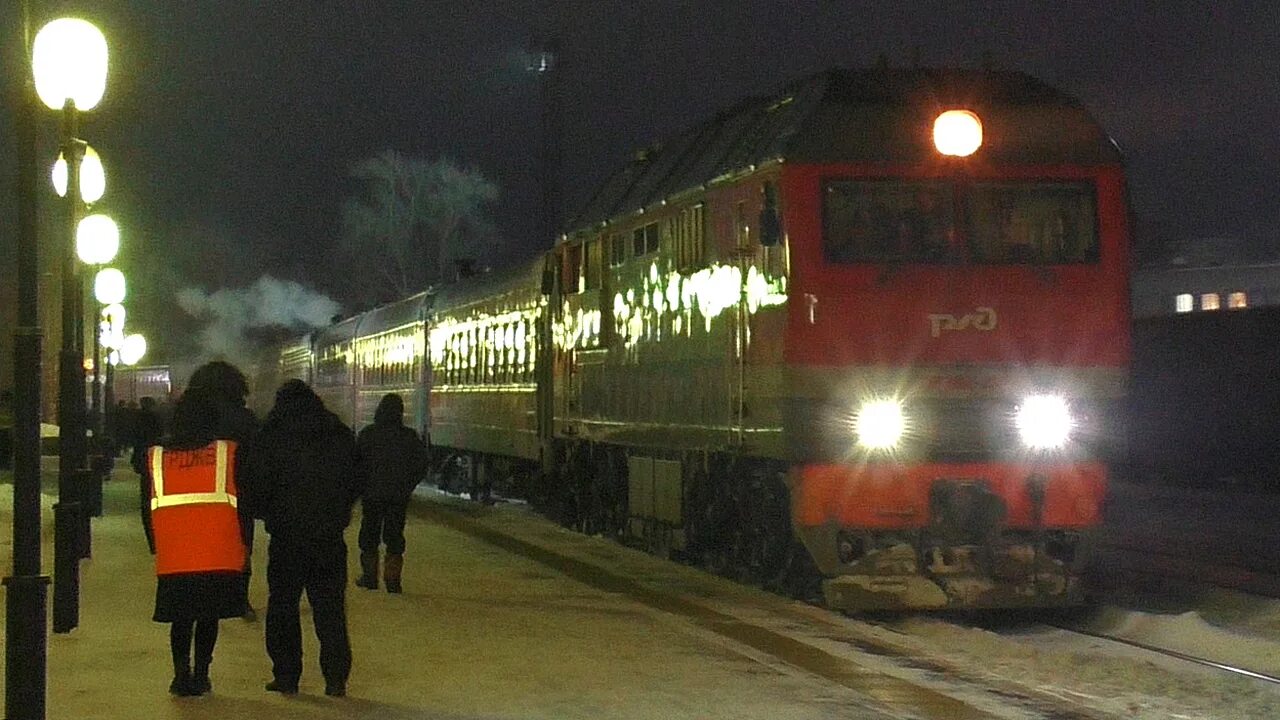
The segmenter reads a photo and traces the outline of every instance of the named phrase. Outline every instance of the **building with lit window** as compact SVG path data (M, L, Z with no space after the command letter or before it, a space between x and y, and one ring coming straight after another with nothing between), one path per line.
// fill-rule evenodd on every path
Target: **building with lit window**
M1250 250L1243 242L1232 239L1208 239L1176 245L1166 259L1136 268L1133 274L1131 291L1133 318L1142 318L1184 313L1221 311L1280 305L1280 260L1259 258L1257 251Z

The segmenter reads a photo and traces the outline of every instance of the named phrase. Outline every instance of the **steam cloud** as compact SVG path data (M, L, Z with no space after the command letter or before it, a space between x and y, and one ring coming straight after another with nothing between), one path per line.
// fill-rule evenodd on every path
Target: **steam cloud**
M324 295L310 290L296 282L279 280L264 274L251 286L239 289L223 289L210 293L198 288L184 288L177 293L177 303L189 315L207 321L198 338L202 352L209 359L225 359L234 363L248 363L259 350L261 334L255 335L255 331L291 331L301 332L327 325L340 310L338 303Z

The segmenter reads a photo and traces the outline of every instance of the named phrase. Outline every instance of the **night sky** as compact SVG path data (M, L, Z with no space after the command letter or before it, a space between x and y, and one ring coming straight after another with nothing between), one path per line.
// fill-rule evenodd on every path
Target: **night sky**
M794 78L834 66L868 66L884 53L892 65L979 65L988 53L998 67L1027 71L1076 95L1105 125L1127 156L1140 241L1145 252L1165 240L1231 236L1270 253L1280 212L1280 81L1280 2L1032 2L769 0L583 0L578 2L329 0L121 0L35 3L38 21L68 9L96 22L109 38L113 61L104 102L85 120L82 135L103 154L110 178L103 206L120 221L127 250L121 262L133 280L140 314L160 323L177 287L245 287L265 271L343 300L341 270L323 262L339 233L339 203L355 189L347 171L358 161L389 149L425 159L445 158L476 167L502 190L493 215L506 249L490 265L529 255L539 248L539 94L523 57L537 37L555 36L562 46L565 214L632 153L747 95L771 92ZM11 207L13 167L7 106L0 119L5 209ZM41 113L42 152L52 158L56 117ZM16 28L12 3L4 3L0 23ZM11 224L4 224L2 244L12 243Z

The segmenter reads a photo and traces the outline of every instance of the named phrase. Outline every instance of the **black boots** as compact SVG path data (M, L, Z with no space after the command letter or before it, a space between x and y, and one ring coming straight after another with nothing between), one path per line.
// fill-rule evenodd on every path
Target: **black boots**
M403 565L403 555L389 553L386 558L385 578L386 588L389 593L402 593L401 576Z
M360 557L361 567L361 574L355 583L358 587L374 590L379 588L379 555L376 551L372 553L361 553ZM401 578L403 563L403 555L387 553L384 578L387 591L391 593L402 593Z
M193 695L202 695L211 691L211 682L209 676L209 667L210 663L207 661L197 661L192 674L190 688Z
M168 690L170 694L181 697L192 696L192 686L190 670L186 668L177 668Z
M378 588L379 555L376 550L372 553L361 553L360 558L362 572L361 576L357 579L355 584L360 587L373 590ZM390 570L391 557L388 556L388 573Z
M175 669L175 675L169 687L169 694L181 697L193 697L203 695L211 691L211 682L209 676L209 668L207 664L203 665L198 664L194 673L184 667Z

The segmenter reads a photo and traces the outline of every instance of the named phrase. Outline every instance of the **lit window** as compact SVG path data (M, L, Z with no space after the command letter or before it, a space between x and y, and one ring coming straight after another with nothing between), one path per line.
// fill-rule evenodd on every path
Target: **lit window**
M1200 300L1200 304L1201 310L1216 310L1220 309L1220 299L1218 293L1206 293L1201 295Z
M1189 293L1184 293L1176 296L1175 303L1176 312L1181 313L1191 312L1194 307L1194 303L1193 296Z
M1233 292L1228 295L1228 308L1235 309L1245 308L1248 306L1246 293L1242 291L1236 291L1238 292Z

